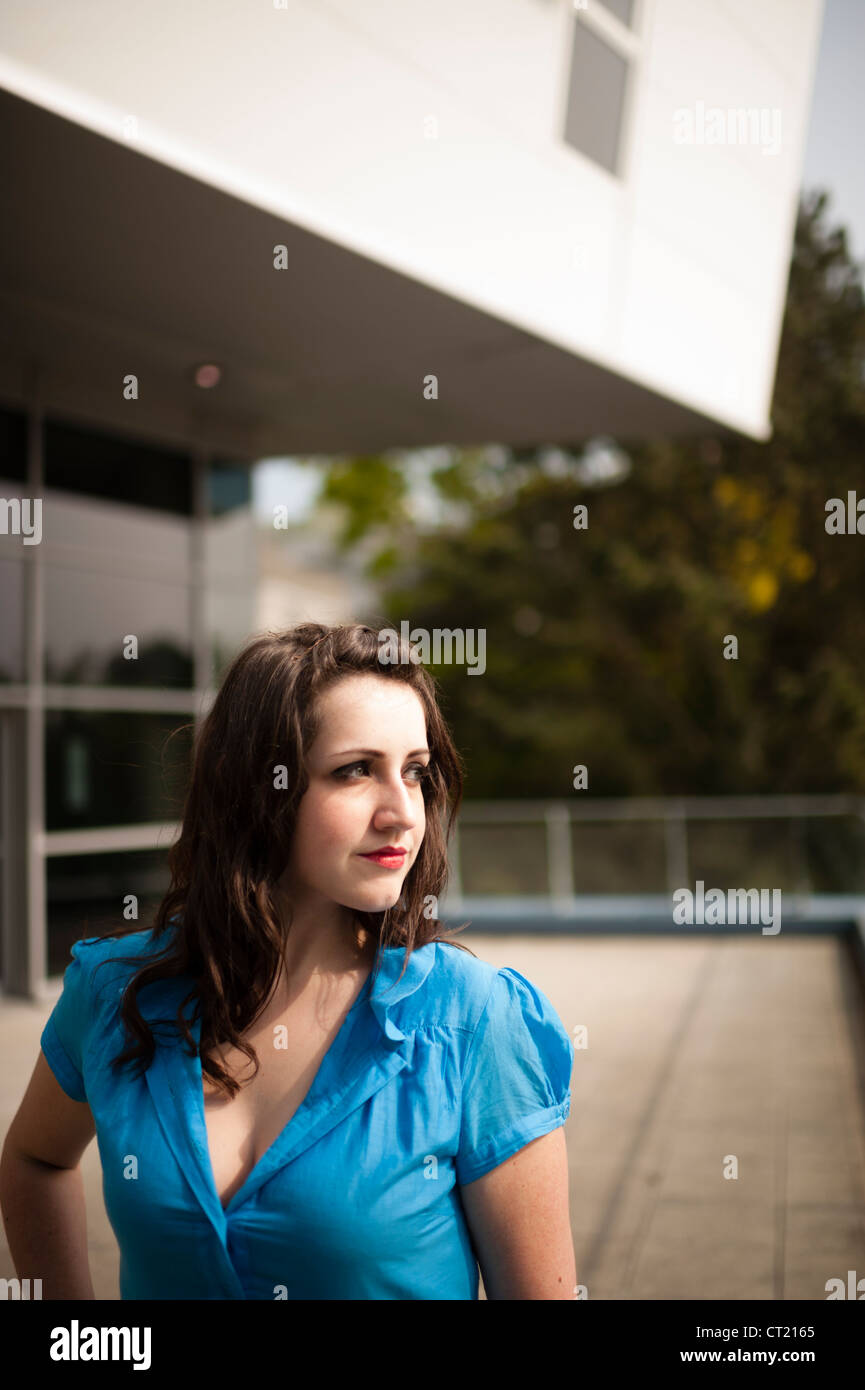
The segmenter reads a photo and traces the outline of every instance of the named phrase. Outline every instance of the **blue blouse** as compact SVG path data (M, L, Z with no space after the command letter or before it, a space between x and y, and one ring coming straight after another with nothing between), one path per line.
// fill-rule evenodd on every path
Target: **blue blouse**
M157 950L150 929L118 939L87 939L74 944L62 991L41 1036L42 1051L65 1094L90 1106L95 1121L106 1209L121 1251L120 1286L122 1299L477 1300L478 1268L458 1189L481 1177L533 1140L563 1124L569 1115L574 1048L555 1010L542 992L510 966L499 969L445 943L432 942L414 951L402 979L403 948L380 949L378 979L368 977L297 1111L223 1210L214 1182L205 1124L200 1055L191 1057L175 1029L155 1028L156 1056L142 1078L109 1066L126 1041L118 1006L126 983L137 968L116 958ZM173 1018L192 981L185 979L152 983L137 996L145 1020ZM191 1034L200 1043L200 1019Z

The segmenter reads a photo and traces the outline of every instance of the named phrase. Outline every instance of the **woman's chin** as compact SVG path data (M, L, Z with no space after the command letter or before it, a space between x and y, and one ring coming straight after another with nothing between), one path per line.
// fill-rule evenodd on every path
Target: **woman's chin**
M341 905L352 911L372 913L383 912L396 906L402 895L402 883L396 883L391 887L379 887L375 892L369 889L361 893L346 893L345 897L341 899Z
M401 885L395 885L391 890L382 890L374 896L370 895L363 910L370 912L382 912L392 908L399 902L401 895Z

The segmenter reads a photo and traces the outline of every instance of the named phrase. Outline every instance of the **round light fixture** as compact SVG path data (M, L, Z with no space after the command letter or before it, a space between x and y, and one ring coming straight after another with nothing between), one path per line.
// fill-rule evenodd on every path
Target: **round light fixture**
M216 386L220 382L222 374L221 368L217 365L212 363L200 364L195 370L194 375L195 384L202 389L211 389Z

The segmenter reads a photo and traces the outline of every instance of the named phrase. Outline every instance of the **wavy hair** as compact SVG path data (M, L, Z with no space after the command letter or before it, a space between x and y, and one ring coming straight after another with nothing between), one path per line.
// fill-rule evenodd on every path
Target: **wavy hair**
M193 984L170 1022L202 1062L202 1071L230 1098L241 1088L218 1061L206 1055L220 1043L232 1044L260 1068L254 1049L241 1036L268 1004L279 978L289 926L277 905L274 891L289 859L300 801L309 783L304 759L320 728L319 700L324 691L352 674L367 673L406 684L417 693L425 709L430 760L422 788L427 822L419 853L406 877L398 904L380 912L354 911L354 920L377 941L374 971L380 966L379 947L405 947L404 972L412 951L434 940L474 953L451 937L468 923L449 932L423 909L430 894L437 904L448 878L447 844L462 799L463 766L439 708L438 684L403 641L398 664L381 663L378 631L360 623L335 626L306 622L280 633L269 632L252 638L230 664L212 706L198 727L179 837L168 853L170 886L154 914L152 942L165 944L131 979L124 990L120 1013L132 1042L112 1062L113 1069L138 1062L142 1075L154 1058L155 1039L138 1006L138 992L157 981L192 976ZM287 768L287 789L274 788L274 767ZM105 938L127 936L142 929L137 925L105 933ZM201 1017L200 1045L197 1050L189 1026ZM190 1021L183 1012L190 1001L195 1007ZM119 959L140 964L141 955Z

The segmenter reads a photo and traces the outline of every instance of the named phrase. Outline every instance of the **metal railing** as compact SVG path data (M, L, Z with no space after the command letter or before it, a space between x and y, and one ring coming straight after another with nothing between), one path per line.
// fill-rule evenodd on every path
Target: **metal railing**
M845 921L865 910L865 797L854 795L595 799L464 802L452 844L450 887L441 912L447 920L469 912L473 919L605 921L670 918L672 893L702 881L706 886L779 888L783 893L787 919Z

